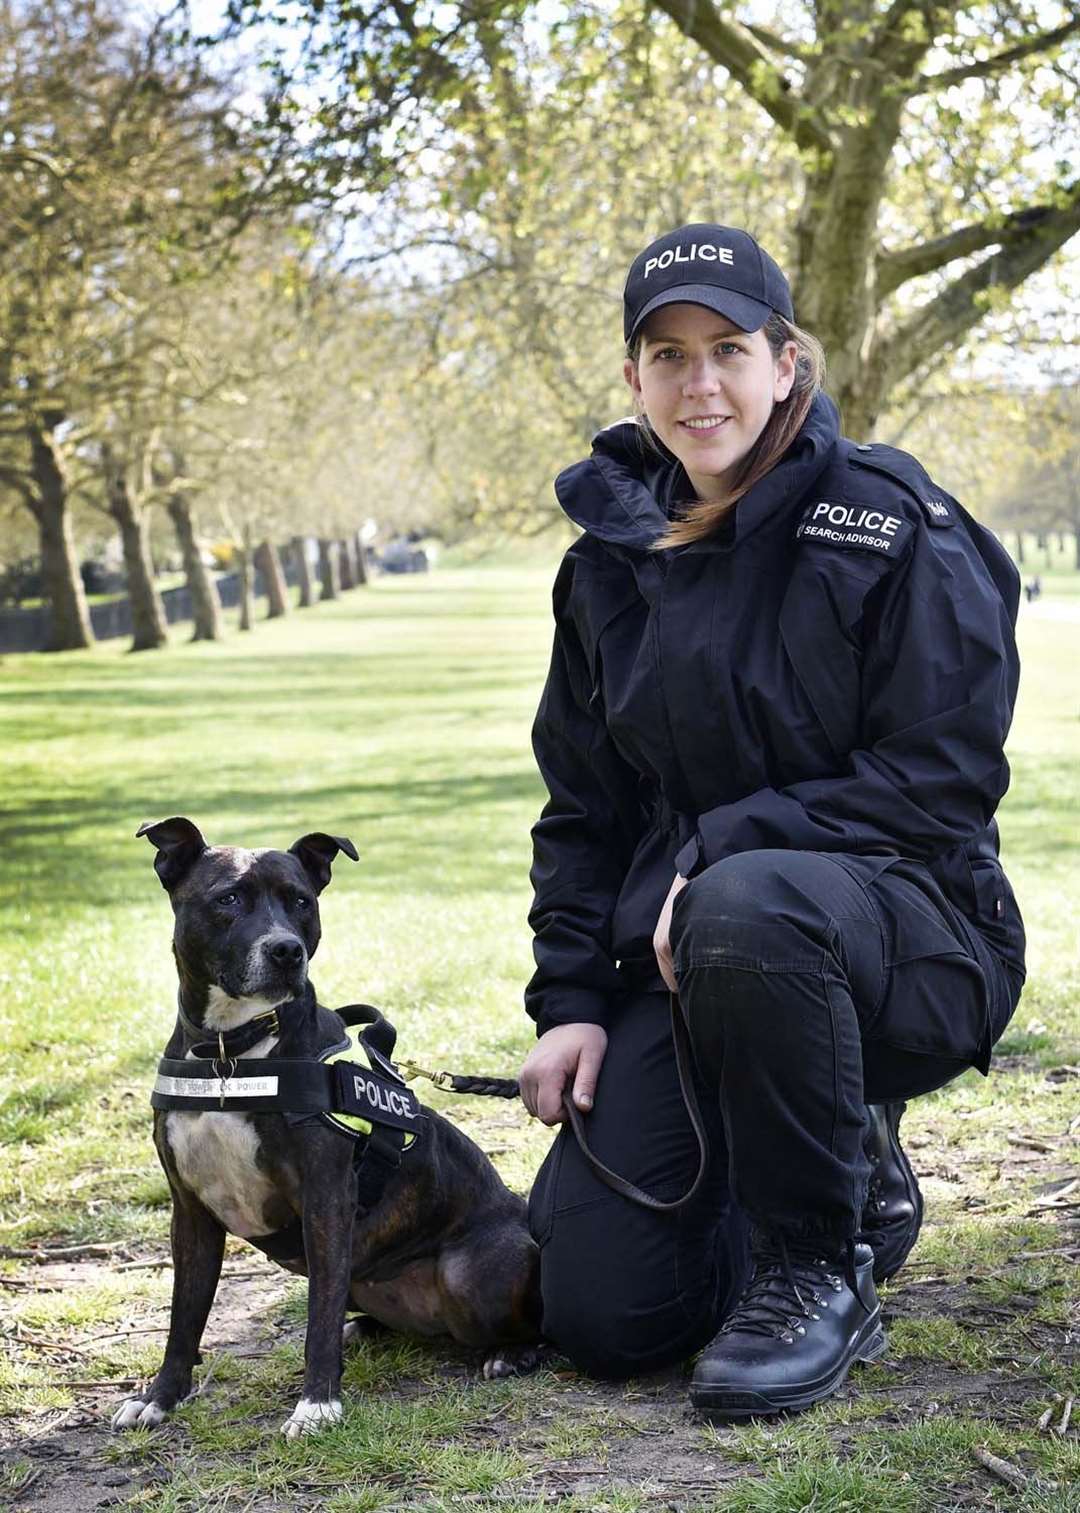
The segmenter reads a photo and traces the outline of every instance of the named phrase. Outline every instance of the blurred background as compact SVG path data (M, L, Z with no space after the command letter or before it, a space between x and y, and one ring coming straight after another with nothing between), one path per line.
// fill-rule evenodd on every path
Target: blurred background
M111 0L0 0L0 650L65 649L130 632L136 649L164 645L170 617L208 640L224 635L223 607L251 629L256 590L272 616L361 580L365 569L427 567L435 544L478 551L537 537L551 556L564 539L550 479L628 406L621 376L620 295L626 265L647 239L681 221L712 220L750 228L791 274L798 320L823 340L848 435L902 445L1008 542L1036 593L1049 574L1075 572L1080 551L1077 369L1080 362L1080 114L1076 110L1080 23L1071 4L1023 0L956 6L752 2L728 8L682 0L467 0L463 3L237 0L160 8Z

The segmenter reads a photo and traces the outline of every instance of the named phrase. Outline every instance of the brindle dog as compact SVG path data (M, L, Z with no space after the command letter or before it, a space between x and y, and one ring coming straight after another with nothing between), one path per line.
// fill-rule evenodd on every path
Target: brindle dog
M282 1428L292 1438L340 1419L343 1323L348 1304L395 1330L445 1337L489 1352L484 1375L504 1375L534 1364L540 1321L537 1250L527 1230L525 1201L509 1191L481 1150L443 1117L425 1108L420 1131L369 1213L357 1212L356 1142L320 1118L289 1123L282 1112L156 1112L153 1137L172 1192L173 1300L167 1347L158 1375L142 1393L125 1401L114 1414L113 1426L156 1425L189 1393L201 1338L219 1279L226 1232L243 1237L310 1282L303 1396ZM185 1059L194 1046L277 1008L279 1028L243 1051L244 1057L311 1058L342 1040L342 1021L318 1003L307 970L320 938L318 899L339 853L358 859L350 840L319 833L307 834L286 851L208 846L192 821L180 816L140 827L157 850L155 869L172 902L180 1011L165 1055Z

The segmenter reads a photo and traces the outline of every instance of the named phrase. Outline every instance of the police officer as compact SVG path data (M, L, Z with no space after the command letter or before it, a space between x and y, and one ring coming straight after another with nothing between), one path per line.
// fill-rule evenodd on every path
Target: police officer
M905 453L842 438L817 342L795 325L789 286L777 263L743 230L701 223L668 232L634 259L624 290L625 373L637 415L598 434L591 457L559 475L556 496L583 533L567 553L554 586L555 648L534 731L534 748L550 797L532 834L536 971L525 998L540 1035L520 1077L526 1106L550 1124L579 1109L594 1157L660 1201L675 1204L694 1179L698 1149L676 1065L665 990L677 990L711 1159L686 1203L657 1212L606 1186L564 1123L535 1183L529 1215L540 1249L545 1333L584 1370L611 1376L652 1369L700 1351L690 1390L696 1408L721 1420L809 1406L838 1388L853 1361L873 1359L886 1347L874 1281L896 1269L916 1235L922 1203L896 1133L903 1100L936 1089L972 1065L987 1073L991 1048L1014 1011L1024 976L1022 923L999 861L994 811L1009 782L1003 748L1017 688L1017 574L997 543Z

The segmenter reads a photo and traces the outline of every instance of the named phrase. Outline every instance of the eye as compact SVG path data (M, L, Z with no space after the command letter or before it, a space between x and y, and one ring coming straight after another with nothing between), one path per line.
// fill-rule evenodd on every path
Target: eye
M680 349L670 347L666 347L658 350L655 356L657 360L668 361L678 359L682 355Z
M737 355L743 350L736 342L725 341L718 344L717 351L724 356Z
M294 894L294 905L300 911L308 911L312 906L312 900L310 896L300 893Z
M214 901L218 906L225 907L230 907L238 902L239 895L234 891L228 891L217 896Z

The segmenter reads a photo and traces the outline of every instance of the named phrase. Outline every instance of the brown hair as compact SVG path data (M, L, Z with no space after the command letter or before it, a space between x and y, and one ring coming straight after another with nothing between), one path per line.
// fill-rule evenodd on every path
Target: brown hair
M822 389L825 376L825 355L819 340L782 316L773 312L762 329L775 359L779 357L786 342L796 344L795 379L787 399L776 403L758 440L737 466L733 486L721 498L697 502L685 507L653 546L658 550L685 545L712 535L737 502L778 463L803 426L815 395ZM655 446L655 440L646 415L640 411L636 418L646 441ZM640 333L628 347L628 356L636 363L639 358L642 339Z

